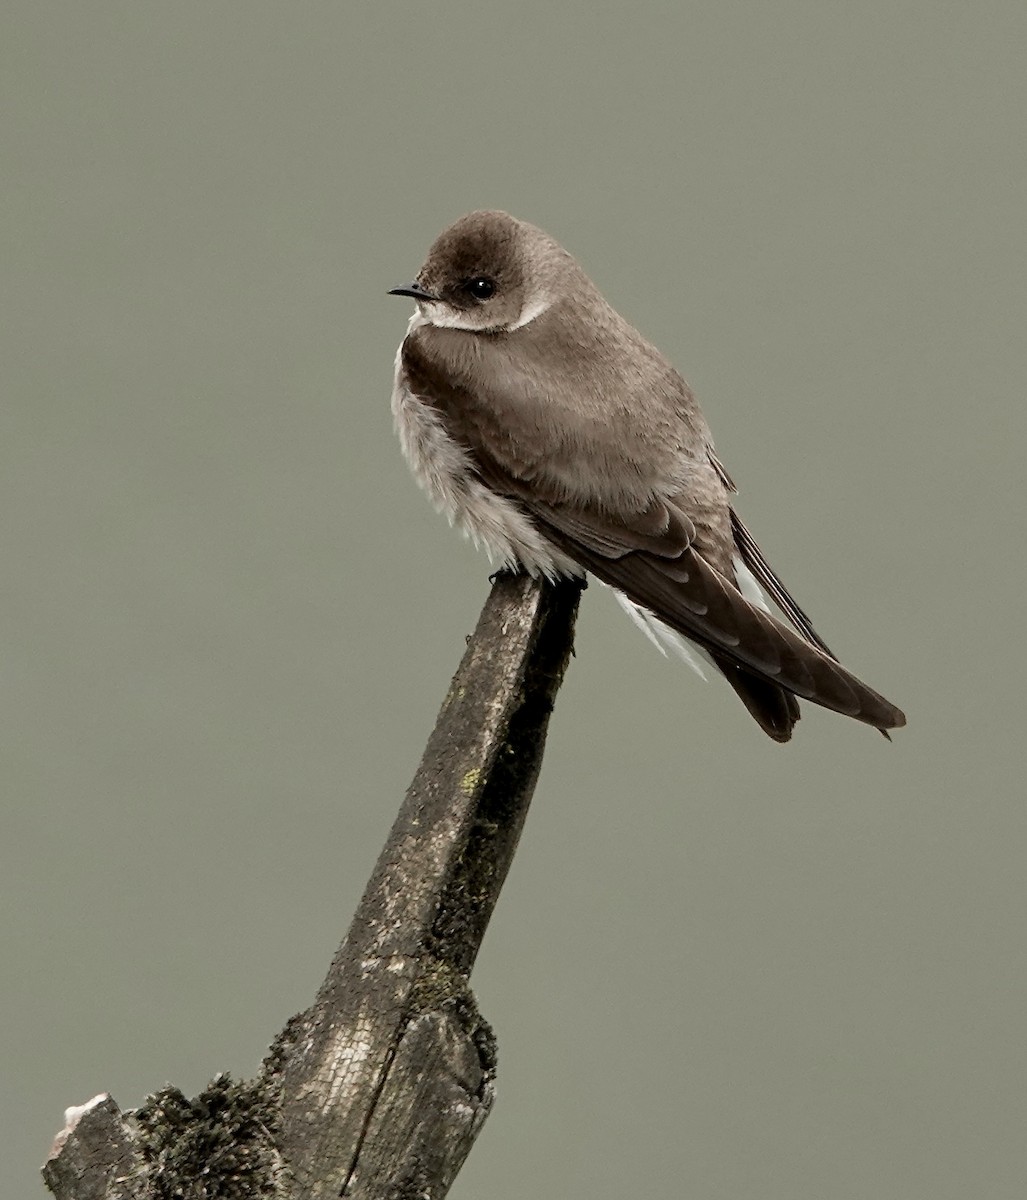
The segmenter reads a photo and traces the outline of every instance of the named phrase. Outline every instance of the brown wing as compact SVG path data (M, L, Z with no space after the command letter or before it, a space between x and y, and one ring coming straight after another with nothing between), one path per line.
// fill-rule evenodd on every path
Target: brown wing
M578 563L649 610L675 630L707 647L718 662L726 662L796 695L879 728L895 728L906 722L898 709L840 665L834 659L745 599L735 586L707 564L690 545L658 556L646 551L628 550L613 558L588 547L568 532L559 512L548 506L537 507L521 496L521 500L554 542ZM575 523L581 523L582 515L576 512Z
M807 640L833 659L837 658L813 628L811 620L794 599L766 560L760 548L732 507L731 522L734 540L743 561L766 592L796 628Z
M549 538L577 563L652 612L677 632L706 646L755 717L754 703L765 713L769 696L752 695L751 676L881 729L905 725L902 712L840 665L832 656L746 600L737 587L708 564L691 545L690 521L670 503L661 504L663 533L656 533L651 511L640 529L634 516L613 518L570 505L544 501L510 476L480 446L471 448L489 485L522 503ZM781 726L780 702L776 697L772 708L780 715L769 720L773 729ZM793 706L786 706L794 724ZM730 670L742 670L742 678Z
M673 499L653 500L641 511L608 511L573 503L552 489L550 495L537 474L528 480L518 472L518 452L507 432L489 421L489 400L452 385L411 337L407 339L404 358L418 395L443 415L449 433L468 451L483 481L497 493L519 500L543 533L573 560L650 611L676 631L706 647L751 710L760 700L741 691L751 677L882 729L904 725L904 714L818 647L745 599L736 587L700 555L693 544L695 529L687 513Z
M807 640L837 661L837 657L815 631L810 619L794 599L766 560L760 548L732 506L730 513L732 533L735 545L743 561L761 586L796 628ZM734 481L712 449L707 447L707 457L727 489L734 494L738 491Z

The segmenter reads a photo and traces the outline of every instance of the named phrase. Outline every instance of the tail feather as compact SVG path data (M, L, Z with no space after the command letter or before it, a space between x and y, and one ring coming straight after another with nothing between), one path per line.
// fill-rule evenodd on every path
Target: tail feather
M790 740L794 727L801 715L799 703L794 695L722 657L714 655L714 661L749 712L766 734L778 743L784 743Z

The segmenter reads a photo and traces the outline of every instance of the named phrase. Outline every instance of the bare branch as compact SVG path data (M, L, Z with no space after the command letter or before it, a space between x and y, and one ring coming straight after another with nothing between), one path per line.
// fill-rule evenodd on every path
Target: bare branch
M448 693L427 748L350 927L311 1009L291 1021L275 1043L258 1080L240 1085L220 1076L194 1102L167 1088L136 1113L122 1116L109 1096L59 1136L43 1175L58 1200L170 1197L287 1197L440 1198L445 1195L491 1106L495 1073L495 1041L469 990L468 977L517 844L540 768L548 720L569 657L580 584L539 585L523 576L498 577ZM102 1132L85 1119L100 1109Z
M515 849L540 766L546 726L569 652L578 587L542 588L519 576L498 579L453 682L421 763L342 947L300 1031L283 1076L284 1152L305 1194L348 1186L354 1195L382 1195L385 1179L413 1178L426 1168L423 1143L445 1133L451 1173L431 1195L444 1195L491 1104L494 1055L492 1033L478 1015L466 981ZM386 1125L430 1121L430 1138L419 1136L410 1148Z

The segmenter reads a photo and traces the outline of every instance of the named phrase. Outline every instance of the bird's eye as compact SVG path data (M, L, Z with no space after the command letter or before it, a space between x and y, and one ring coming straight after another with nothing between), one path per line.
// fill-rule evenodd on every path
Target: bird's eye
M481 276L471 278L466 282L465 287L466 291L473 297L478 300L486 300L493 296L496 290L496 286L493 280L487 277Z

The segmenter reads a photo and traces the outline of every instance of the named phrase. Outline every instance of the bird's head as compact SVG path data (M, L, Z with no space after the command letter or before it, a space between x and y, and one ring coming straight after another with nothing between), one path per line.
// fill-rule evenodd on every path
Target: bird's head
M480 333L510 332L529 324L547 310L561 294L572 272L579 270L571 257L543 231L502 211L475 211L460 218L436 239L414 282L391 289L390 294L414 297L425 319L431 324Z

